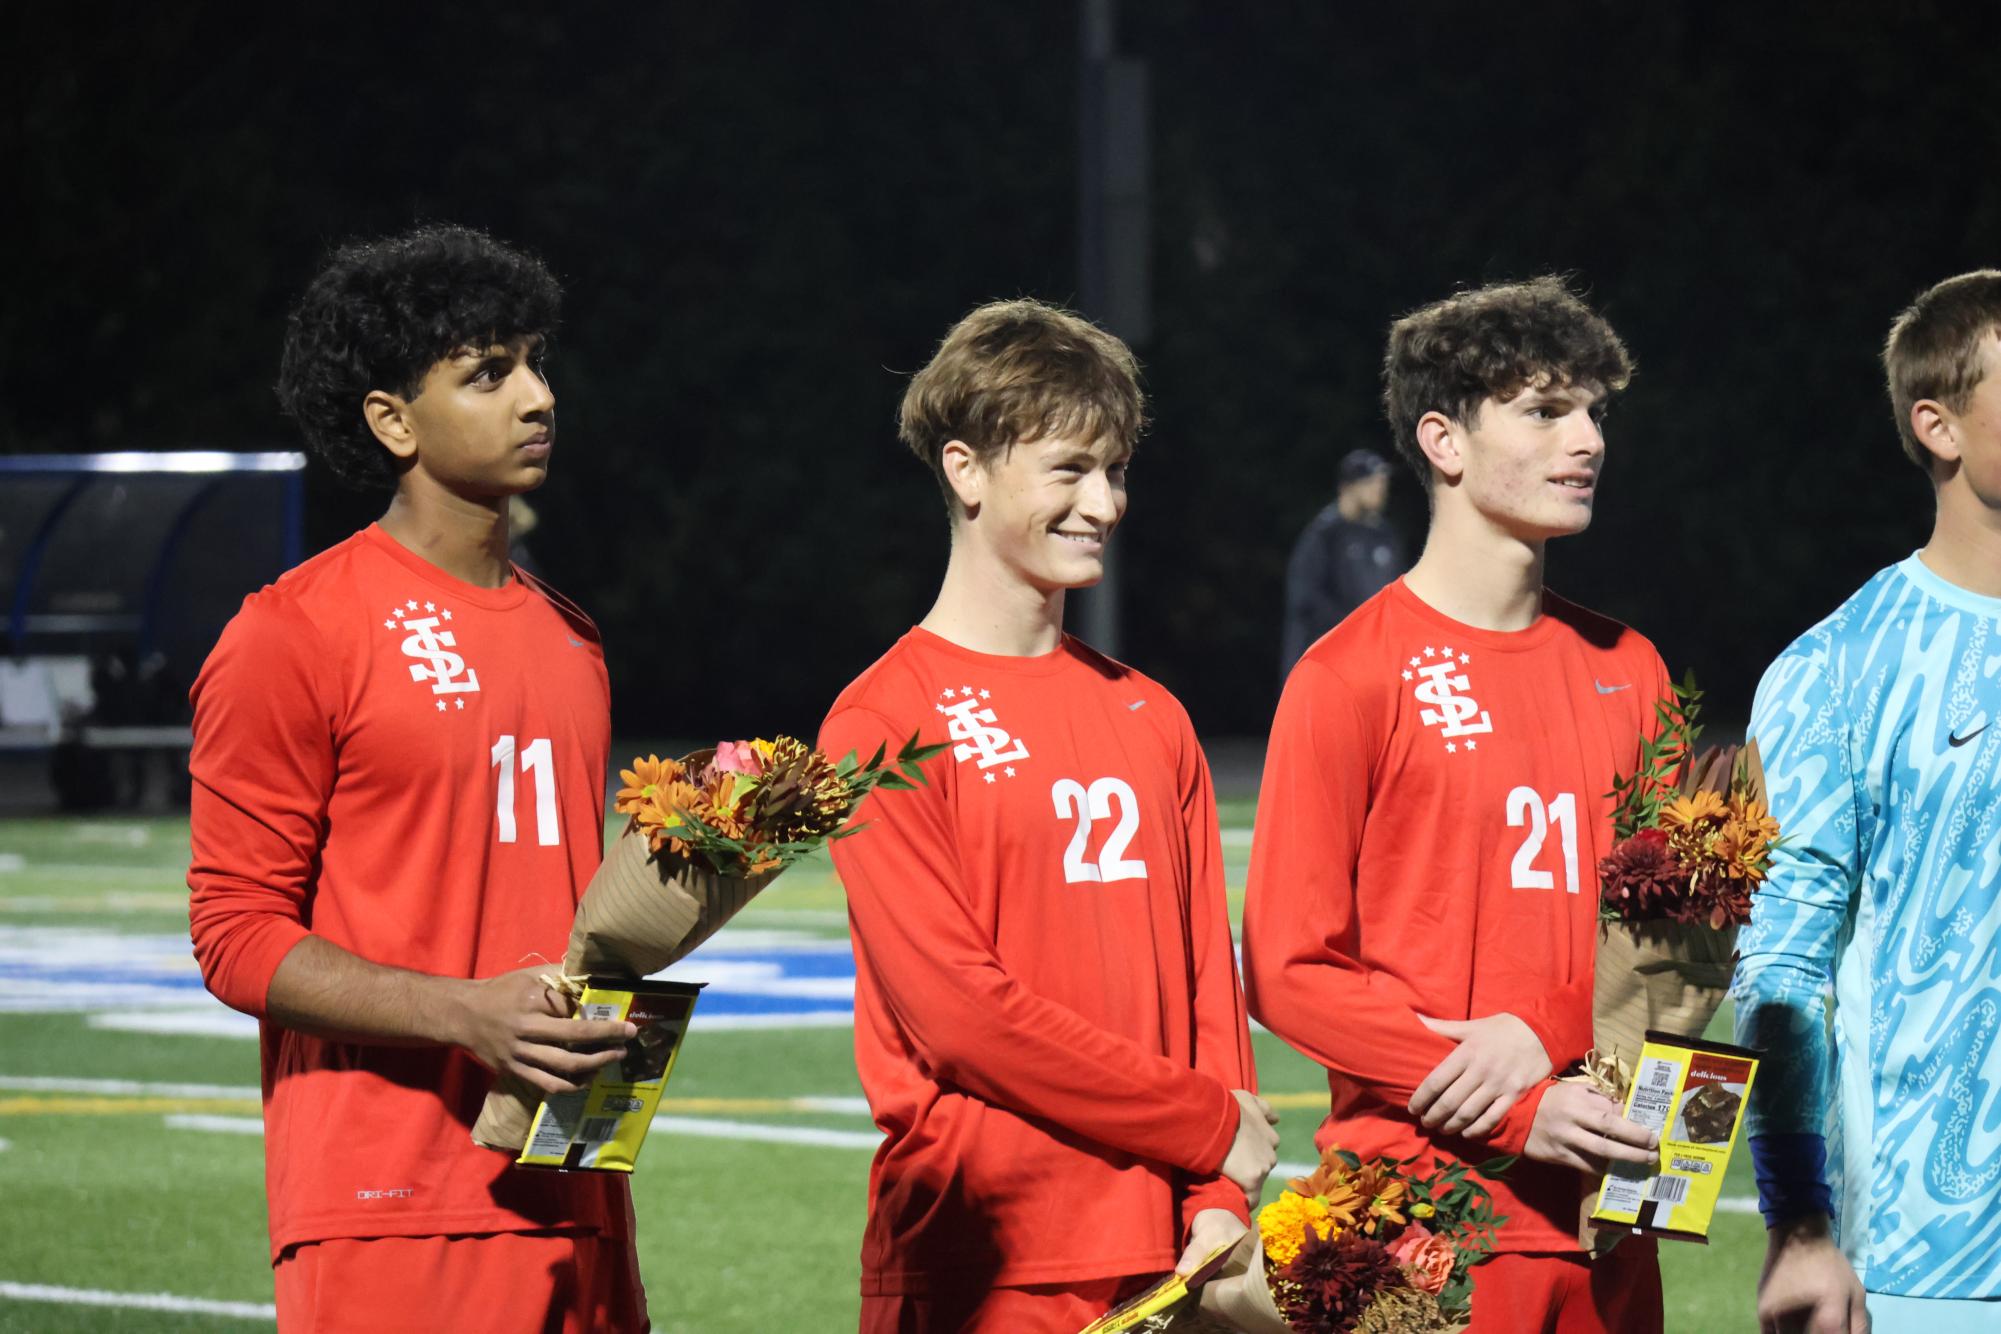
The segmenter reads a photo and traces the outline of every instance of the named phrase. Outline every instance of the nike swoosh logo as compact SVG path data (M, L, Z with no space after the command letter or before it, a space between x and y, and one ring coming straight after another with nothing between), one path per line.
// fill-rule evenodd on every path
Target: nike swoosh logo
M584 641L569 637L566 633L566 638L571 646L580 647L584 646Z
M1948 739L1950 747L1956 748L1969 742L1986 730L1989 724L1985 724L1962 737L1949 732Z
M1606 695L1631 688L1630 683L1618 684L1608 686L1601 683L1594 678L1594 687L1599 694Z
M1136 711L1142 707L1148 702L1144 698L1130 703L1127 707L1132 711Z

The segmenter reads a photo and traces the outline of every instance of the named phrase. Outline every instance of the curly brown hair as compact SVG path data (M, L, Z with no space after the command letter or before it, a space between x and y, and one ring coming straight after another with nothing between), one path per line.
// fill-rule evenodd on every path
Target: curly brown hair
M898 437L933 471L953 513L956 500L943 474L942 451L951 440L963 441L984 464L1013 445L1054 436L1073 436L1087 442L1109 440L1131 449L1146 423L1137 362L1124 342L1079 315L1038 300L1023 298L982 304L952 326L929 363L912 378L898 411Z
M1929 475L1933 456L1918 442L1910 420L1914 403L1931 398L1956 413L1963 412L1985 372L1981 351L1987 339L2001 333L2001 271L1989 269L1969 272L1944 280L1919 295L1894 321L1881 356L1904 453Z
M1458 293L1403 315L1391 325L1383 367L1383 399L1396 449L1429 485L1432 470L1416 439L1416 422L1433 410L1466 427L1474 427L1486 399L1506 400L1526 388L1594 384L1609 396L1626 388L1635 367L1625 345L1604 319L1585 305L1561 276L1545 275L1522 282L1492 285Z

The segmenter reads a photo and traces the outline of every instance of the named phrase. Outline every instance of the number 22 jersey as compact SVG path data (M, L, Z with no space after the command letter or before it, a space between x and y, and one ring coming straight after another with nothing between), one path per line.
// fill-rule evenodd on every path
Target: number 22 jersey
M195 683L190 920L195 953L209 989L233 1008L264 1018L271 977L286 954L311 932L371 962L440 976L477 979L562 956L576 899L600 860L609 724L608 683L596 633L582 613L520 576L496 590L457 581L371 525L251 596L225 630ZM267 1196L273 1257L292 1244L331 1238L460 1234L581 1226L629 1236L625 1183L511 1169L511 1156L472 1145L469 1130L493 1077L461 1049L400 1047L303 1035L265 1018L262 1027Z
M979 654L916 627L839 696L820 734L830 756L897 746L913 732L951 747L925 764L928 786L873 794L861 810L862 828L832 853L848 896L857 967L856 1052L859 1076L885 1140L873 1162L863 1254L863 1295L926 1293L959 1284L1028 1285L1161 1271L1175 1263L1186 1222L1204 1207L1244 1212L1242 1191L1216 1175L1238 1127L1233 1088L1255 1088L1246 1021L1232 953L1211 777L1184 710L1159 684L1067 637L1052 653L1025 658Z

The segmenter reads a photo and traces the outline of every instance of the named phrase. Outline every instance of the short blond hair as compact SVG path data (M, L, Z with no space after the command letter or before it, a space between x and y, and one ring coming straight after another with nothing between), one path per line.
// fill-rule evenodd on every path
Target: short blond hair
M1919 400L1935 400L1957 414L1965 410L1984 373L1981 351L1985 340L2001 333L2001 270L1985 269L1945 279L1918 296L1894 321L1883 349L1882 362L1904 452L1930 475L1933 456L1919 443L1911 423L1911 410Z
M986 303L970 312L950 329L928 364L911 379L898 412L898 437L934 472L950 506L954 497L943 475L942 450L952 439L966 443L983 463L1017 443L1029 443L1052 436L1074 437L1089 444L1105 440L1130 450L1146 424L1137 362L1123 341L1075 313L1031 298Z

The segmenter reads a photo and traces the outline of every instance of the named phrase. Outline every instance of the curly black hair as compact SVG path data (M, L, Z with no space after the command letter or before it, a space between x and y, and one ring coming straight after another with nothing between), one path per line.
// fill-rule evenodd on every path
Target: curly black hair
M1459 293L1409 313L1392 323L1383 368L1384 404L1396 448L1429 485L1431 468L1415 437L1415 426L1426 412L1437 411L1463 426L1473 426L1485 398L1506 399L1531 386L1597 385L1608 397L1625 389L1635 368L1626 347L1604 318L1589 308L1559 276L1545 275L1523 282L1493 285Z
M371 432L362 415L362 401L369 392L382 389L406 398L416 395L429 369L458 349L553 333L560 316L561 287L540 260L470 227L433 223L390 238L347 243L335 251L290 314L276 391L284 411L298 421L307 444L344 482L362 489L393 489L398 478L392 457Z

